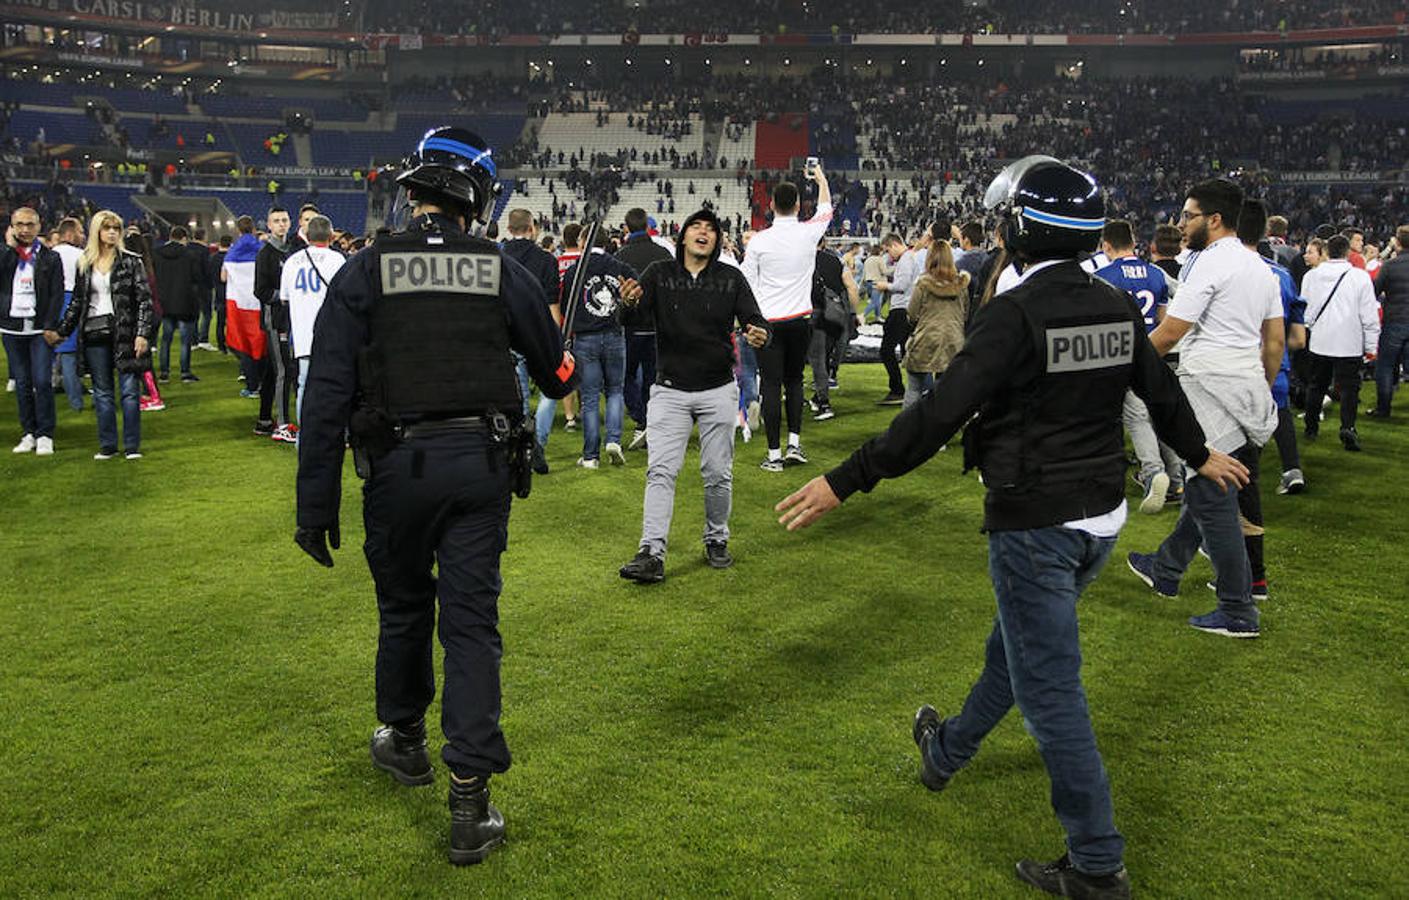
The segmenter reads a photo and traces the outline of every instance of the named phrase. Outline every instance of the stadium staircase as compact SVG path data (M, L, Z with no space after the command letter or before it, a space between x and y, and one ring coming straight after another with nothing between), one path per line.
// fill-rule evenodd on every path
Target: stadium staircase
M789 113L779 116L776 121L763 119L757 123L755 145L753 155L756 167L768 170L790 170L795 159L802 159L809 155L810 135L807 115L798 113Z

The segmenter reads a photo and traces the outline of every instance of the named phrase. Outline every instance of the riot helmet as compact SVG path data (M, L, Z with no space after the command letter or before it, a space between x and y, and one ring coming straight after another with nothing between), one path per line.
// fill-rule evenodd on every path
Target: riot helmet
M985 195L985 205L1002 215L1002 232L1005 245L1011 253L1026 261L1071 257L1096 251L1105 221L1104 194L1091 176L1051 157L1031 156L1012 164L991 183Z
M483 139L473 132L456 127L440 126L427 131L414 150L405 160L394 180L403 188L421 188L463 206L468 219L488 223L501 190L491 150Z

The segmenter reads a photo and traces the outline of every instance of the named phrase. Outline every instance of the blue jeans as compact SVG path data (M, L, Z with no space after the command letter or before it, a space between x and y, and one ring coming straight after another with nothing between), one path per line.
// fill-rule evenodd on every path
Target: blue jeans
M1409 321L1389 323L1382 327L1379 339L1375 369L1375 379L1377 391L1377 411L1386 414L1390 412L1397 379L1401 370L1401 364L1409 368Z
M92 377L94 406L96 412L99 446L104 452L116 452L118 439L114 391L114 353L110 344L85 346L85 357ZM125 452L137 452L140 448L140 408L142 379L140 373L120 373L119 378L123 424L123 443Z
M1208 553L1215 571L1218 608L1231 616L1257 623L1260 613L1251 598L1251 569L1240 521L1239 494L1237 490L1225 490L1204 476L1186 478L1183 504L1174 530L1161 545L1155 555L1154 574L1157 579L1179 582L1201 544Z
M886 293L872 286L869 290L869 297L867 305L863 313L863 320L870 317L873 314L879 317L882 309Z
M589 460L598 458L600 454L601 424L598 411L600 396L605 390L606 398L606 442L620 444L623 426L626 342L621 331L599 331L578 335L573 344L573 352L581 379L581 417L584 443L583 458Z
M957 716L944 719L936 739L924 748L933 764L947 774L958 771L976 754L983 739L1016 704L1049 772L1052 807L1065 830L1070 857L1077 869L1096 876L1121 869L1124 839L1114 826L1110 786L1096 742L1080 677L1081 655L1076 604L1082 592L1096 577L1114 545L1115 538L1099 538L1078 530L1056 527L990 533L990 571L997 601L997 615L987 643L984 669Z
M750 404L758 399L758 364L754 348L741 338L736 337L735 343L737 348L739 364L736 374L739 390L739 410L746 412Z
M527 418L530 411L529 401L530 393L530 380L525 360L521 354L514 351L512 355L515 361L516 375L518 380L520 396L522 403L522 416Z
M62 375L66 397L71 408L75 411L81 411L84 407L84 386L79 372L77 352L61 352L57 354Z
M179 328L181 339L179 354L179 365L182 376L191 374L191 351L195 342L196 324L195 320L185 320L167 316L162 320L162 331L159 350L159 372L164 375L169 374L170 350L175 331Z
M624 394L627 411L639 429L645 430L648 426L648 405L650 389L655 382L656 370L656 346L654 333L637 334L627 333L626 338L626 375Z
M539 401L535 413L535 429L537 441L540 447L546 450L556 412L558 401L540 393Z
M27 335L3 334L3 344L7 357L10 376L14 381L19 420L23 434L53 438L56 417L52 380L53 357L51 350L41 334Z

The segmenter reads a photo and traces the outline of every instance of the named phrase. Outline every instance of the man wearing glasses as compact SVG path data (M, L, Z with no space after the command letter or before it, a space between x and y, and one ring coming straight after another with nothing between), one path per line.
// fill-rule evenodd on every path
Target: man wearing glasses
M1277 426L1276 409L1269 388L1279 372L1285 337L1279 284L1261 258L1238 241L1237 226L1244 198L1241 188L1226 179L1215 179L1198 184L1188 192L1181 218L1182 233L1192 254L1181 270L1179 286L1162 321L1148 337L1158 353L1164 356L1183 338L1178 376L1211 448L1230 454L1249 468L1251 480L1244 490L1256 491L1256 457ZM1202 542L1215 568L1218 608L1207 614L1190 618L1189 624L1197 629L1229 637L1256 638L1260 633L1257 599L1265 599L1265 582L1260 597L1254 597L1237 493L1191 472L1186 482L1183 508L1175 529L1154 554L1129 553L1128 566L1161 596L1176 596L1182 576Z
M0 251L0 333L15 387L22 438L12 451L17 454L33 452L42 456L53 455L53 435L56 417L52 384L52 352L42 333L56 328L63 308L64 278L61 258L39 240L40 220L37 211L23 206L13 212L4 247Z

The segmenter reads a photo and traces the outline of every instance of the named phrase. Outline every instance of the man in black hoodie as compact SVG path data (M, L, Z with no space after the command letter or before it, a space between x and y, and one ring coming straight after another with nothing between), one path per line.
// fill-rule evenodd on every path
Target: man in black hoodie
M188 249L188 230L178 224L171 229L170 240L154 251L153 257L157 294L163 304L162 333L159 348L159 381L169 381L170 349L175 334L179 329L181 342L179 357L181 380L188 383L198 381L191 368L191 352L195 343L197 321L201 308L201 285L204 273Z
M509 211L507 228L510 238L500 244L504 255L514 259L522 265L543 288L546 302L555 323L561 325L561 317L558 300L561 282L556 258L537 244L535 226L532 213L528 209L517 208ZM529 374L523 358L516 353L515 360L523 406L523 414L527 417L529 410ZM536 469L540 474L547 474L546 462L542 461L542 451L540 447L535 457Z
M627 449L636 450L646 444L648 423L647 405L651 384L655 381L656 365L656 339L653 322L626 326L626 375L624 398L627 411L638 426ZM638 207L628 211L625 218L627 239L615 257L638 272L643 272L653 262L672 259L671 253L652 238L649 231L649 220L645 210Z
M698 423L705 502L705 557L711 566L724 569L733 563L727 548L732 491L733 432L738 408L738 388L734 379L733 329L736 318L744 327L745 338L754 348L766 345L771 332L740 269L719 262L721 227L713 211L701 210L687 218L677 240L676 259L652 263L637 281L628 279L620 285L621 300L631 309L628 321L655 325L658 356L656 382L650 393L648 418L651 424L642 535L638 554L619 571L623 578L651 584L664 580L664 558L672 513L676 478L682 466L691 431Z
M289 396L296 374L293 368L288 339L290 325L287 307L278 297L283 265L289 256L307 246L297 234L290 234L290 218L287 209L276 206L270 208L267 217L268 236L256 259L254 291L262 306L263 323L268 345L268 353L263 361L260 383L260 410L254 433L292 442L292 429L289 423ZM306 212L310 218L318 213L316 208Z

